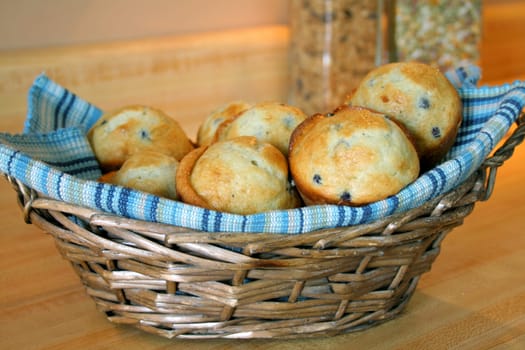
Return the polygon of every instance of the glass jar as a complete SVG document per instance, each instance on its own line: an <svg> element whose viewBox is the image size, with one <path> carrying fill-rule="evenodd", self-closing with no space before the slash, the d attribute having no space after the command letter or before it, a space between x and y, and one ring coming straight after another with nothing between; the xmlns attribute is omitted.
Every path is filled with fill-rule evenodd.
<svg viewBox="0 0 525 350"><path fill-rule="evenodd" d="M397 52L395 60L402 61L414 60L431 64L444 71L466 63L479 64L479 47L481 36L481 0L458 1L454 0L395 0L395 48Z"/></svg>
<svg viewBox="0 0 525 350"><path fill-rule="evenodd" d="M330 112L344 102L345 98L357 85L362 78L382 59L383 45L381 25L382 1L342 0L291 0L290 17L290 90L289 103L297 106L309 114Z"/></svg>

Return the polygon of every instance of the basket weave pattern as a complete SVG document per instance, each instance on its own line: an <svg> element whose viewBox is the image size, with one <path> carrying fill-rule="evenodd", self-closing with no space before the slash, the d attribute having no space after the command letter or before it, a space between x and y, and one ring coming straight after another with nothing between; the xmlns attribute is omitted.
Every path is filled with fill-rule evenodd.
<svg viewBox="0 0 525 350"><path fill-rule="evenodd" d="M70 262L82 281L88 294L112 322L131 325L165 337L209 338L218 337L257 338L285 338L332 335L361 330L393 318L402 311L416 288L420 275L429 270L439 253L441 241L471 213L477 201L488 199L494 186L497 168L512 155L515 147L522 142L525 135L525 118L522 114L511 136L468 180L450 192L408 212L384 218L369 224L315 231L299 235L256 233L220 233L192 231L185 228L124 218L46 198L9 176L26 219L52 236L61 255Z"/></svg>

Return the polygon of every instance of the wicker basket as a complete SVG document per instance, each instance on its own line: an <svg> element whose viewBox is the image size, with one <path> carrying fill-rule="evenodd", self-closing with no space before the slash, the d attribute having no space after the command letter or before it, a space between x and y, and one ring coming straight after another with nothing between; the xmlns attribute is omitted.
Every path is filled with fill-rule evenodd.
<svg viewBox="0 0 525 350"><path fill-rule="evenodd" d="M127 219L45 198L13 178L8 178L16 191L26 219L54 237L58 250L70 262L85 286L87 292L111 322L136 326L145 331L166 337L209 338L221 337L240 338L286 338L329 335L362 330L393 318L401 312L411 297L422 273L429 271L440 250L440 245L445 236L471 213L476 202L488 199L494 186L497 168L512 155L515 147L522 142L525 135L525 116L521 115L510 136L473 176L449 193L401 215L390 216L370 224L316 231L298 235L199 232L173 226Z"/></svg>

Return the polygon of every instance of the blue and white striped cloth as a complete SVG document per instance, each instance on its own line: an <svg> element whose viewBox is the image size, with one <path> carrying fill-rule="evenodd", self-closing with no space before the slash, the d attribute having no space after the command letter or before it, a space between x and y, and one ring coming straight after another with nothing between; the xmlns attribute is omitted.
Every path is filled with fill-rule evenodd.
<svg viewBox="0 0 525 350"><path fill-rule="evenodd" d="M126 188L95 181L101 174L97 162L85 137L85 133L101 115L102 111L51 80L44 74L37 77L28 95L28 113L23 133L18 135L0 134L0 172L13 176L28 186L48 197L126 217L212 232L260 232L290 234L298 234L324 228L329 228L367 223L388 215L405 211L418 206L456 187L477 169L507 132L525 106L525 82L517 81L511 84L477 87L479 72L478 67L465 67L446 74L456 87L463 101L464 118L456 143L443 163L422 175L414 182L392 197L361 207L328 205L312 206L289 210L246 215L237 215L209 210Z"/></svg>

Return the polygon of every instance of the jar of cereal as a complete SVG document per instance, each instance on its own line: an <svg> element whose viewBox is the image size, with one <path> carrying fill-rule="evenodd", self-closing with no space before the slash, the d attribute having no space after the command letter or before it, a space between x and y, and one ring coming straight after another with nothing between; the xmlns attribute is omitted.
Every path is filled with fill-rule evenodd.
<svg viewBox="0 0 525 350"><path fill-rule="evenodd" d="M364 76L382 60L383 44L381 25L382 1L340 0L291 0L290 17L290 97L289 102L304 110L308 114L330 112L342 103L347 95L353 90Z"/></svg>
<svg viewBox="0 0 525 350"><path fill-rule="evenodd" d="M463 64L477 64L479 60L479 45L481 37L481 0L468 0L464 1L448 0L391 0L396 2L395 9L394 38L397 54L394 60L403 61L415 60L431 64L445 71Z"/></svg>

